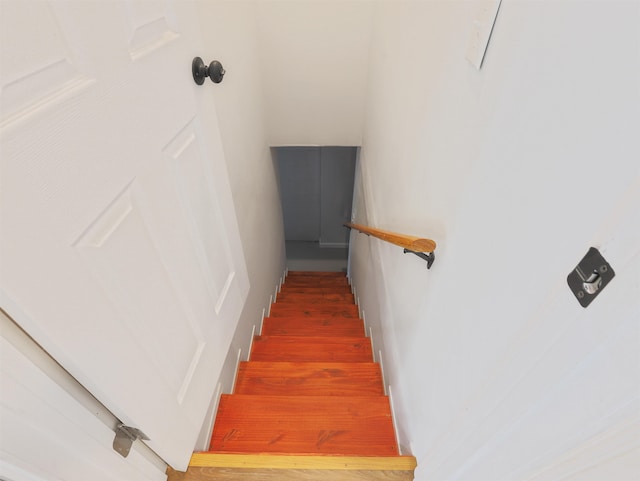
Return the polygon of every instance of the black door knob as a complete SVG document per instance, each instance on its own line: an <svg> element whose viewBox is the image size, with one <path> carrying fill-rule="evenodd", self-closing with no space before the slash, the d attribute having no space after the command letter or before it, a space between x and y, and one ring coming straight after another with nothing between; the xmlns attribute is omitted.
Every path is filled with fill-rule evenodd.
<svg viewBox="0 0 640 481"><path fill-rule="evenodd" d="M211 81L215 83L220 83L223 79L225 73L226 73L222 65L219 61L214 60L207 66L200 57L195 57L192 62L192 72L193 78L196 84L201 85L204 83L206 77L210 77Z"/></svg>

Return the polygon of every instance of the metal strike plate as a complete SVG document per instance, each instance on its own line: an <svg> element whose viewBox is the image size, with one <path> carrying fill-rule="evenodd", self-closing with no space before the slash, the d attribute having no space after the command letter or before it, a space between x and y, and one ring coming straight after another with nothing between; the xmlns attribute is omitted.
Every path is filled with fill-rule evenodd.
<svg viewBox="0 0 640 481"><path fill-rule="evenodd" d="M134 441L138 439L145 440L149 440L149 438L140 430L136 428L130 427L120 423L116 428L115 434L116 434L113 444L113 449L125 458L127 457Z"/></svg>
<svg viewBox="0 0 640 481"><path fill-rule="evenodd" d="M567 280L568 285L582 307L587 307L602 291L615 275L614 271L596 248L591 247L584 257L572 272L568 275Z"/></svg>

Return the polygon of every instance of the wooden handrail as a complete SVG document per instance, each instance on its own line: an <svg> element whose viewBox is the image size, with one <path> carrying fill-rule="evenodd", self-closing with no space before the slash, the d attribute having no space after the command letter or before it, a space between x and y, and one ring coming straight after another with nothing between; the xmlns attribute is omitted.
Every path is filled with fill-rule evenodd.
<svg viewBox="0 0 640 481"><path fill-rule="evenodd" d="M349 228L355 229L365 234L370 235L390 243L397 245L415 253L415 252L426 253L432 253L436 247L435 241L428 239L387 231L358 224L348 223L343 224Z"/></svg>

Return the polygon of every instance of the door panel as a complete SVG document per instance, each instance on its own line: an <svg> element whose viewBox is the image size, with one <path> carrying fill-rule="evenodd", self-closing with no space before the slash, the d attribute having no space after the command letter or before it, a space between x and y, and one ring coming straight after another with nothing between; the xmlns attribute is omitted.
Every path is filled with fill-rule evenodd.
<svg viewBox="0 0 640 481"><path fill-rule="evenodd" d="M175 187L179 194L180 200L193 237L197 242L195 247L218 314L224 301L226 292L234 274L230 261L230 250L225 238L220 236L216 230L222 221L219 206L214 194L215 190L212 184L211 175L205 159L198 144L196 131L191 121L188 126L180 132L163 151L168 156L174 173Z"/></svg>
<svg viewBox="0 0 640 481"><path fill-rule="evenodd" d="M203 52L193 5L188 2L39 2L0 1L3 29L2 56L0 216L2 231L0 238L0 304L27 332L125 423L139 428L151 438L148 444L174 468L186 468L248 291L248 283L215 116L201 110L203 104L214 108L211 91L192 83L190 65L194 52Z"/></svg>
<svg viewBox="0 0 640 481"><path fill-rule="evenodd" d="M158 50L162 50L167 44L178 39L180 35L169 25L169 19L173 14L170 9L171 6L161 1L151 1L147 0L143 2L128 2L126 5L130 28L129 45L129 50L132 60L136 61Z"/></svg>
<svg viewBox="0 0 640 481"><path fill-rule="evenodd" d="M181 403L189 378L190 367L200 358L204 344L201 333L186 311L182 308L177 291L178 287L173 284L171 272L162 264L162 256L154 242L154 234L148 229L141 203L138 199L143 195L138 181L134 180L75 245L85 262L86 266L102 289L122 321L122 327L136 342L138 349L157 369L168 388L179 392L178 399ZM149 329L147 317L155 319L153 329ZM172 354L167 356L167 346L171 346ZM145 275L130 275L133 273L145 273Z"/></svg>
<svg viewBox="0 0 640 481"><path fill-rule="evenodd" d="M2 7L3 14L0 20L1 43L6 46L21 45L22 49L2 48L0 60L2 67L2 104L0 120L2 127L37 114L41 108L51 108L57 105L58 101L91 84L93 80L79 73L70 54L66 39L57 22L52 7L44 3L38 8L25 8L14 2L6 2ZM40 29L26 28L11 28L16 25L40 25Z"/></svg>

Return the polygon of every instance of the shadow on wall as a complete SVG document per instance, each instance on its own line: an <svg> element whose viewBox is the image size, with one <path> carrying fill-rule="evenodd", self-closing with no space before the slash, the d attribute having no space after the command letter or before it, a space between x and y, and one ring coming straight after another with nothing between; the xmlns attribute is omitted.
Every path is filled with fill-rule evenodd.
<svg viewBox="0 0 640 481"><path fill-rule="evenodd" d="M284 222L287 264L287 268L291 270L324 271L347 271L349 232L342 224L350 220L351 215L357 147L334 147L301 146L297 147L272 147L272 154L277 167Z"/></svg>

